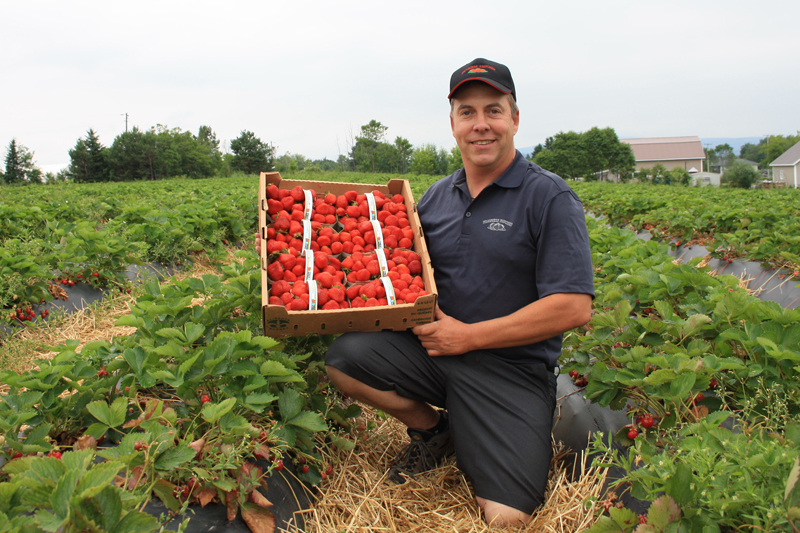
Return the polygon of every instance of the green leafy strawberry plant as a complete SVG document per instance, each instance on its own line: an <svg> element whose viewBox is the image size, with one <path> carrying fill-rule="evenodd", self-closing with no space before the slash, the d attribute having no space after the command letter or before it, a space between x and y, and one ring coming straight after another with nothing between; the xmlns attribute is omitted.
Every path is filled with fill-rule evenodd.
<svg viewBox="0 0 800 533"><path fill-rule="evenodd" d="M314 336L281 341L253 334L261 322L259 261L252 252L240 252L241 260L224 268L224 276L208 275L167 283L147 282L142 295L118 324L137 328L131 336L81 345L76 340L50 348L57 353L52 359L38 361L38 368L23 373L1 372L0 379L10 387L10 393L0 401L5 457L12 462L82 446L97 447L97 457L124 465L122 488L158 497L172 513L180 513L189 503L204 505L212 501L228 506L229 516L241 515L253 524L271 519L263 490L265 477L288 462L298 463L298 478L315 485L324 476L323 453L327 445L348 449L355 444L346 437L350 427L348 420L361 412L355 404L344 405L326 382L323 359L329 338Z"/></svg>
<svg viewBox="0 0 800 533"><path fill-rule="evenodd" d="M661 493L671 496L687 520L699 531L728 531L747 525L791 531L790 506L782 497L797 456L795 451L800 403L796 385L800 364L800 313L748 295L733 276L713 276L695 261L684 265L672 260L664 243L639 241L630 231L611 228L590 220L597 289L596 308L590 324L565 336L562 366L584 388L586 399L627 413L632 422L613 436L624 451L614 450L607 465L619 465L626 474L613 485L643 500L654 501ZM612 452L605 439L595 439L593 451Z"/></svg>

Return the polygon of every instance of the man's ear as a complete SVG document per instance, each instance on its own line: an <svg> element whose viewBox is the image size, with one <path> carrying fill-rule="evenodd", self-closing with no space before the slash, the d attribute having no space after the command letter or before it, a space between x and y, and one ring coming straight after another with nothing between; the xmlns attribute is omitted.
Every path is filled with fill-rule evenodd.
<svg viewBox="0 0 800 533"><path fill-rule="evenodd" d="M517 111L513 117L514 129L514 134L516 135L519 125L519 110L517 110Z"/></svg>
<svg viewBox="0 0 800 533"><path fill-rule="evenodd" d="M452 113L452 111L449 115L451 127L451 131L454 135L454 121Z"/></svg>

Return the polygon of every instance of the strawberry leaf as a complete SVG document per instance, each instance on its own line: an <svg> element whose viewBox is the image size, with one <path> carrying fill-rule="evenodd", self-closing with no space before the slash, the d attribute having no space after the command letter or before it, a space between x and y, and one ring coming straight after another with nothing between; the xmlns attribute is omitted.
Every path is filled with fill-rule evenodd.
<svg viewBox="0 0 800 533"><path fill-rule="evenodd" d="M325 431L327 428L325 421L321 414L309 411L303 411L286 423L292 425L314 432L318 432Z"/></svg>

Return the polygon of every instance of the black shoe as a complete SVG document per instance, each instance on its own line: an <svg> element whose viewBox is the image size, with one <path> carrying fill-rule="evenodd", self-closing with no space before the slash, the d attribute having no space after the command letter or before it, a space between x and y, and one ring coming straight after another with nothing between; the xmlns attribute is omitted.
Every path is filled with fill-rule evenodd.
<svg viewBox="0 0 800 533"><path fill-rule="evenodd" d="M408 478L436 467L438 462L454 453L453 438L447 424L443 429L435 433L429 431L409 429L407 431L411 441L400 453L389 470L388 477L396 483L404 483ZM442 417L447 423L447 411L440 411Z"/></svg>

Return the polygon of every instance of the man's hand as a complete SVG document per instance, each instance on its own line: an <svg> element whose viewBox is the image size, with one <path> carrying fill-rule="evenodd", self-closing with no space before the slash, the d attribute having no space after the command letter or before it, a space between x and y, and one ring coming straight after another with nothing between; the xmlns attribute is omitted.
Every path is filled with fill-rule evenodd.
<svg viewBox="0 0 800 533"><path fill-rule="evenodd" d="M430 356L438 356L459 355L474 349L471 345L471 335L470 326L451 317L442 312L437 305L435 309L435 322L414 327L412 331L419 339Z"/></svg>
<svg viewBox="0 0 800 533"><path fill-rule="evenodd" d="M255 236L255 250L257 255L260 256L261 254L261 242L260 233L256 231Z"/></svg>
<svg viewBox="0 0 800 533"><path fill-rule="evenodd" d="M575 293L555 293L536 301L509 315L489 320L468 324L446 315L437 306L435 312L436 322L414 327L411 331L417 335L430 356L457 355L476 350L489 350L527 345L539 342L586 324L591 318L592 298L589 294Z"/></svg>

